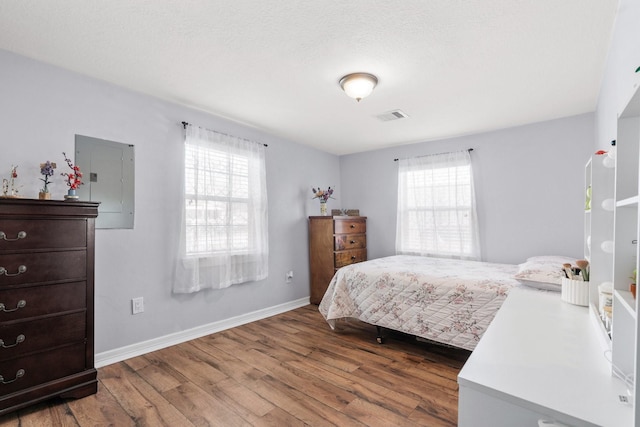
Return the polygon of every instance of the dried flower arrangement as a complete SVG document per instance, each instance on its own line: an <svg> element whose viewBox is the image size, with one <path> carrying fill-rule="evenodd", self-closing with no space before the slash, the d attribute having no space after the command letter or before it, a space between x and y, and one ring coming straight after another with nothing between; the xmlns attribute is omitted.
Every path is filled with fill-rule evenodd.
<svg viewBox="0 0 640 427"><path fill-rule="evenodd" d="M318 187L317 191L316 188L312 188L312 192L314 193L314 197L312 199L318 198L321 203L326 203L329 198L333 198L332 195L334 191L331 187L327 187L329 188L327 190L323 190Z"/></svg>
<svg viewBox="0 0 640 427"><path fill-rule="evenodd" d="M10 173L10 179L3 179L2 182L3 190L2 197L7 198L19 198L18 191L19 186L16 186L15 179L18 177L17 170L18 165L14 166L12 165Z"/></svg>

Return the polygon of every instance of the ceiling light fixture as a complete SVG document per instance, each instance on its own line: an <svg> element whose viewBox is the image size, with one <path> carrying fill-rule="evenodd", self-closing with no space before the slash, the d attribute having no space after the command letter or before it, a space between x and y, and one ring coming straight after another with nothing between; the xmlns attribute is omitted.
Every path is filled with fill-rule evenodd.
<svg viewBox="0 0 640 427"><path fill-rule="evenodd" d="M339 82L341 87L347 95L359 101L371 94L378 82L377 76L367 73L352 73L341 78Z"/></svg>

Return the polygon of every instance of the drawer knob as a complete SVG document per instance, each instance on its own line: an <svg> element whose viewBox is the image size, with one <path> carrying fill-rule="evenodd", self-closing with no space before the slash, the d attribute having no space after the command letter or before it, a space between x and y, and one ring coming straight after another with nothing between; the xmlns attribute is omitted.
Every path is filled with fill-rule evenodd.
<svg viewBox="0 0 640 427"><path fill-rule="evenodd" d="M15 241L26 238L27 234L25 231L19 231L16 238L7 238L6 233L2 231L0 231L0 239L7 241Z"/></svg>
<svg viewBox="0 0 640 427"><path fill-rule="evenodd" d="M351 224L350 227L351 229L352 227L352 229L356 227L355 224Z"/></svg>
<svg viewBox="0 0 640 427"><path fill-rule="evenodd" d="M26 338L25 335L21 334L17 336L14 344L5 344L3 340L1 338L0 341L0 347L5 348L11 348L16 346L21 343L25 341Z"/></svg>
<svg viewBox="0 0 640 427"><path fill-rule="evenodd" d="M354 244L357 242L355 240L351 240L350 243L350 244Z"/></svg>
<svg viewBox="0 0 640 427"><path fill-rule="evenodd" d="M24 265L20 265L18 268L18 269L17 273L9 273L6 269L6 268L0 266L0 277L1 275L12 276L16 276L26 272L27 271L27 267Z"/></svg>
<svg viewBox="0 0 640 427"><path fill-rule="evenodd" d="M356 256L351 256L351 260L356 260Z"/></svg>
<svg viewBox="0 0 640 427"><path fill-rule="evenodd" d="M6 309L5 305L4 303L0 303L0 312L12 312L17 310L26 306L26 302L25 300L22 300L18 301L16 308L12 309Z"/></svg>
<svg viewBox="0 0 640 427"><path fill-rule="evenodd" d="M11 380L5 380L3 376L1 374L0 377L0 383L3 384L9 384L17 380L25 375L25 370L23 369L19 369L16 373L15 378Z"/></svg>

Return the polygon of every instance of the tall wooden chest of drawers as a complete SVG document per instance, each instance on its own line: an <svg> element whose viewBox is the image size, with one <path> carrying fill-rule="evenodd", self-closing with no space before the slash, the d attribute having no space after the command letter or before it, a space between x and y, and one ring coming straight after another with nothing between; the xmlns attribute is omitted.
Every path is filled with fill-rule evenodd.
<svg viewBox="0 0 640 427"><path fill-rule="evenodd" d="M366 239L366 217L351 217L311 216L309 220L309 239L310 245L309 249L310 263L310 302L315 305L320 303L332 278L337 270L342 267L351 264L367 260Z"/></svg>
<svg viewBox="0 0 640 427"><path fill-rule="evenodd" d="M94 226L98 211L98 203L18 199L0 199L0 415L52 397L79 398L95 393L97 389L96 371L94 364Z"/></svg>

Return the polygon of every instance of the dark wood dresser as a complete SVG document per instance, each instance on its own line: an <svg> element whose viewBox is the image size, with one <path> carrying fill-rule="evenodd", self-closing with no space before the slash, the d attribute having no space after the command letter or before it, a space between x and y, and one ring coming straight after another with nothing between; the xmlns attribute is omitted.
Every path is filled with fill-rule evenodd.
<svg viewBox="0 0 640 427"><path fill-rule="evenodd" d="M98 203L23 199L0 199L0 415L52 397L79 398L95 393L97 389L96 370L94 366L94 251L95 219L98 213Z"/></svg>
<svg viewBox="0 0 640 427"><path fill-rule="evenodd" d="M366 239L366 217L324 216L310 216L309 221L309 230L310 282L310 302L315 305L320 303L335 272L340 268L347 265L367 260Z"/></svg>

